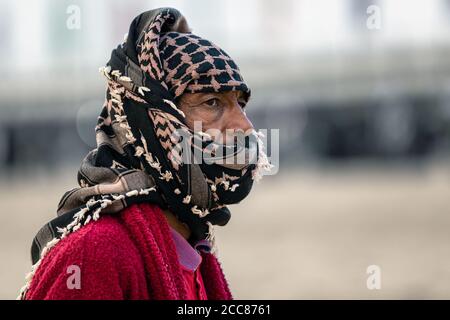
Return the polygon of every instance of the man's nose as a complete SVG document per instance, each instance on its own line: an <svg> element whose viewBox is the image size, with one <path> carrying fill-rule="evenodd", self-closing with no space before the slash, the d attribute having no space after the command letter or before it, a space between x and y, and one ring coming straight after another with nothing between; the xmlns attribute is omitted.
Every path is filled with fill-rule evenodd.
<svg viewBox="0 0 450 320"><path fill-rule="evenodd" d="M235 104L237 105L234 105L231 111L229 116L228 121L226 128L227 129L235 131L241 131L246 132L254 129L253 125L246 115L242 108L239 104Z"/></svg>

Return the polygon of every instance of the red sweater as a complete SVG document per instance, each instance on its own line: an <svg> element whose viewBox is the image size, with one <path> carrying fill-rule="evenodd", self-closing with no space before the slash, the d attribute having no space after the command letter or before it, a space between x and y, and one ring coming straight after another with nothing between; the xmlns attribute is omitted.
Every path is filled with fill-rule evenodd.
<svg viewBox="0 0 450 320"><path fill-rule="evenodd" d="M131 205L116 216L103 216L99 220L90 223L63 239L46 254L36 272L26 295L26 299L178 299L205 298L217 300L224 299L233 299L218 260L211 253L201 252L201 262L197 272L191 272L181 265L170 227L161 210L156 206L149 204ZM80 288L74 287L74 276L78 269ZM195 290L191 283L199 286ZM202 297L201 291L206 293L206 297Z"/></svg>

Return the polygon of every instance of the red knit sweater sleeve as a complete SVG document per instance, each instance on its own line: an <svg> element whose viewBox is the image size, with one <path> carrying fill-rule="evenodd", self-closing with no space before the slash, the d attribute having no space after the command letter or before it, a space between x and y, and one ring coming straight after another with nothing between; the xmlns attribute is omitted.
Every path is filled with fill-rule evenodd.
<svg viewBox="0 0 450 320"><path fill-rule="evenodd" d="M59 242L43 259L36 272L26 296L26 299L148 299L147 286L143 263L125 228L118 219L111 217L104 217L97 221L89 224Z"/></svg>

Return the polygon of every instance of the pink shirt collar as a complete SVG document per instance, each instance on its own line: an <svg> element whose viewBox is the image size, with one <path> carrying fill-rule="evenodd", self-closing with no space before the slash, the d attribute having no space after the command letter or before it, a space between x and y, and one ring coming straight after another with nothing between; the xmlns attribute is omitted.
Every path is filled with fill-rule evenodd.
<svg viewBox="0 0 450 320"><path fill-rule="evenodd" d="M197 242L192 246L184 237L171 227L170 227L172 235L175 245L180 264L187 269L193 271L197 269L201 262L202 258L199 251L210 252L211 248L209 241L205 240L201 240Z"/></svg>

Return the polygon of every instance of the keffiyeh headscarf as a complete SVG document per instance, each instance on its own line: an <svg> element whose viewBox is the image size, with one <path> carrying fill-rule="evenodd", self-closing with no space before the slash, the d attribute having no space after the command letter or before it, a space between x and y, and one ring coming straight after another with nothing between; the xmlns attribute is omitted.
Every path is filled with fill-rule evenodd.
<svg viewBox="0 0 450 320"><path fill-rule="evenodd" d="M100 70L107 80L106 99L95 130L97 145L83 160L77 178L80 186L65 193L59 203L57 212L58 216L43 227L34 239L32 247L32 258L34 271L47 250L65 236L104 214L115 213L134 203L151 202L171 211L192 230L192 235L189 241L208 240L214 245L213 225L225 225L230 218L230 212L225 205L240 202L250 191L253 181L260 176L260 171L270 167L262 148L261 141L256 133L245 136L242 142L231 146L221 145L202 132L194 132L186 126L183 113L175 106L182 93L241 91L249 98L251 92L245 83L235 62L221 49L209 41L190 33L185 19L176 9L165 8L145 12L134 19L124 42L113 50L110 61ZM241 156L245 161L241 164L226 160ZM200 149L201 158L196 157Z"/></svg>

